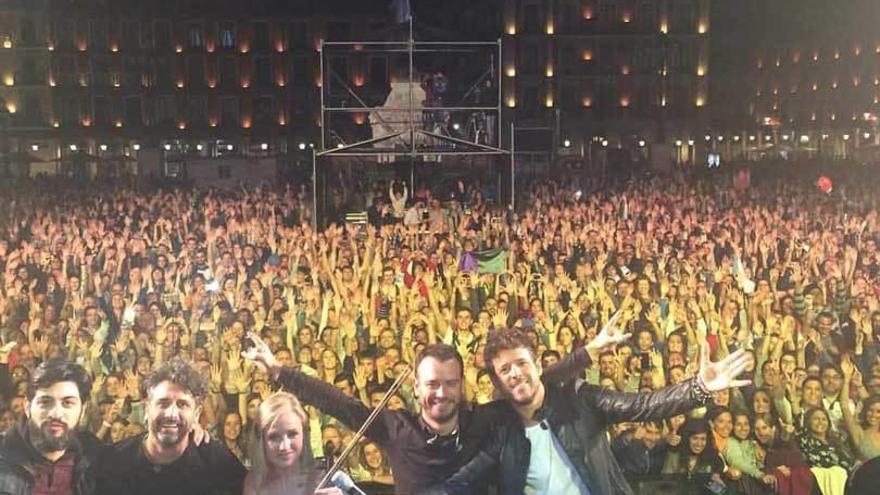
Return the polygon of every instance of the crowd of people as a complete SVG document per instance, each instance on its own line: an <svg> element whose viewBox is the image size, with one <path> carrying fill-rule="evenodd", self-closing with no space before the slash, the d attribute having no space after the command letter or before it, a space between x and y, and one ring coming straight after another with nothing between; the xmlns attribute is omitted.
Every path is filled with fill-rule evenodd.
<svg viewBox="0 0 880 495"><path fill-rule="evenodd" d="M540 368L551 371L574 361L572 396L580 385L627 393L656 391L697 379L706 363L747 361L742 387L710 389L714 396L666 419L651 416L611 425L604 432L623 472L630 477L669 474L685 476L708 493L842 494L848 478L862 464L880 454L880 223L873 183L842 180L830 194L814 187L814 178L753 178L748 187L737 187L721 173L710 177L645 177L593 192L549 180L529 185L517 210L485 200L485 192L459 181L448 191L410 191L401 183L382 183L364 200L370 216L365 224L334 223L322 230L313 229L307 190L296 187L217 190L70 190L55 194L9 192L0 197L0 430L14 429L28 414L39 364L60 358L83 367L91 380L79 426L107 445L143 437L146 431L183 428L184 424L151 424L162 376L186 375L185 362L206 384L191 420L216 445L226 448L244 466L259 470L264 417L277 410L299 411L305 447L314 459L335 459L352 438L360 413L379 403L396 379L416 367L425 350L444 343L462 356L462 402L477 408L503 396L503 377L486 359L491 334L505 329L528 338ZM401 484L393 466L408 454L389 445L387 432L360 441L344 468L357 482ZM386 406L413 419L429 404L417 390L418 373L408 376ZM613 326L621 333L586 360L577 354ZM345 395L350 402L340 408L331 392ZM281 385L300 397L276 397ZM297 370L293 379L278 366Z"/></svg>

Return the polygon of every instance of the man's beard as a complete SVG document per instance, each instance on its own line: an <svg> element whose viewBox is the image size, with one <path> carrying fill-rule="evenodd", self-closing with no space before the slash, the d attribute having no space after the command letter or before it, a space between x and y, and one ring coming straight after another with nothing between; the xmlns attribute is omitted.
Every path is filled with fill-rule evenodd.
<svg viewBox="0 0 880 495"><path fill-rule="evenodd" d="M442 414L438 416L432 416L428 414L431 420L440 423L446 422L454 418L459 412L460 402L448 399L446 399L446 406L448 407L448 411L446 414ZM423 411L430 411L432 408L432 403L435 402L425 398L420 405Z"/></svg>
<svg viewBox="0 0 880 495"><path fill-rule="evenodd" d="M28 434L31 445L40 453L56 452L61 451L66 449L70 443L71 437L70 431L67 425L63 421L47 420L40 425L29 419L28 422ZM57 425L63 425L63 430L60 436L55 436L51 430L53 423Z"/></svg>
<svg viewBox="0 0 880 495"><path fill-rule="evenodd" d="M161 446L166 447L171 447L177 445L184 440L189 433L191 426L181 417L173 419L161 417L152 421L151 428L151 433ZM166 425L177 425L176 431L165 432L162 428Z"/></svg>
<svg viewBox="0 0 880 495"><path fill-rule="evenodd" d="M524 378L515 384L516 385L510 386L505 384L502 388L502 395L515 404L523 406L531 403L534 399L537 392L533 383L529 380ZM525 383L532 389L530 395L517 397L514 391L518 386Z"/></svg>

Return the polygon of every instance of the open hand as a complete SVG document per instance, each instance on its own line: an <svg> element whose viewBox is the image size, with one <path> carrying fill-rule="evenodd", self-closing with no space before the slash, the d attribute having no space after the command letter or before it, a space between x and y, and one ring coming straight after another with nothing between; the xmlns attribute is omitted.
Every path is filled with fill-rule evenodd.
<svg viewBox="0 0 880 495"><path fill-rule="evenodd" d="M601 353L606 351L615 349L617 345L626 341L631 337L631 333L622 333L620 329L615 325L622 313L618 310L606 323L596 337L585 346L585 348L594 362L598 362L598 358Z"/></svg>
<svg viewBox="0 0 880 495"><path fill-rule="evenodd" d="M281 366L266 343L255 333L249 332L247 336L254 343L253 347L241 352L241 356L246 359L254 362L259 366L265 368L273 379L277 379Z"/></svg>
<svg viewBox="0 0 880 495"><path fill-rule="evenodd" d="M744 349L740 349L718 362L711 362L709 344L704 341L701 345L701 354L699 376L703 384L709 392L715 392L730 388L748 386L752 381L735 379L750 365L752 358Z"/></svg>

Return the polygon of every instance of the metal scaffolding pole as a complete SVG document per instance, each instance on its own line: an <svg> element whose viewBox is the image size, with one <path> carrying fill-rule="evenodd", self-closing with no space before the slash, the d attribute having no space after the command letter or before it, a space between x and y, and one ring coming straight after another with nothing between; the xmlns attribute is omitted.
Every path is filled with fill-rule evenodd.
<svg viewBox="0 0 880 495"><path fill-rule="evenodd" d="M515 210L516 204L516 189L515 182L516 178L515 157L515 124L511 121L510 128L510 164L511 186L511 199L510 201L511 209Z"/></svg>

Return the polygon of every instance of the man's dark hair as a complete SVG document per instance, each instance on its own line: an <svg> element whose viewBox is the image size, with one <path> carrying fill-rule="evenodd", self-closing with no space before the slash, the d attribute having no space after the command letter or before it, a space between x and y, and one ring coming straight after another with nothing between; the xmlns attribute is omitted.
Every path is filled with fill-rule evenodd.
<svg viewBox="0 0 880 495"><path fill-rule="evenodd" d="M423 350L418 355L415 362L415 367L416 373L422 361L426 358L430 357L442 362L453 360L457 361L460 366L460 375L463 376L464 366L463 360L460 354L453 346L442 343L434 343L425 346Z"/></svg>
<svg viewBox="0 0 880 495"><path fill-rule="evenodd" d="M334 384L342 383L347 381L350 386L354 387L354 381L352 376L349 373L343 372L337 374L334 378Z"/></svg>
<svg viewBox="0 0 880 495"><path fill-rule="evenodd" d="M542 353L541 357L542 361L550 357L554 357L558 360L561 360L561 355L557 350L551 349L547 349Z"/></svg>
<svg viewBox="0 0 880 495"><path fill-rule="evenodd" d="M42 363L37 367L32 375L28 385L27 398L29 400L33 399L38 389L44 389L61 382L72 382L76 384L79 394L82 403L89 401L92 381L85 369L81 366L75 363L69 362L64 358L56 357L48 360Z"/></svg>
<svg viewBox="0 0 880 495"><path fill-rule="evenodd" d="M510 329L502 327L494 329L489 332L484 350L484 360L488 369L495 376L493 361L502 351L523 348L527 349L534 360L536 353L532 337L525 331L515 328Z"/></svg>
<svg viewBox="0 0 880 495"><path fill-rule="evenodd" d="M142 392L143 396L148 397L151 390L163 382L168 381L188 392L199 402L206 397L207 389L207 384L203 376L191 366L191 364L180 357L176 356L158 367L150 373L144 381L142 387Z"/></svg>

